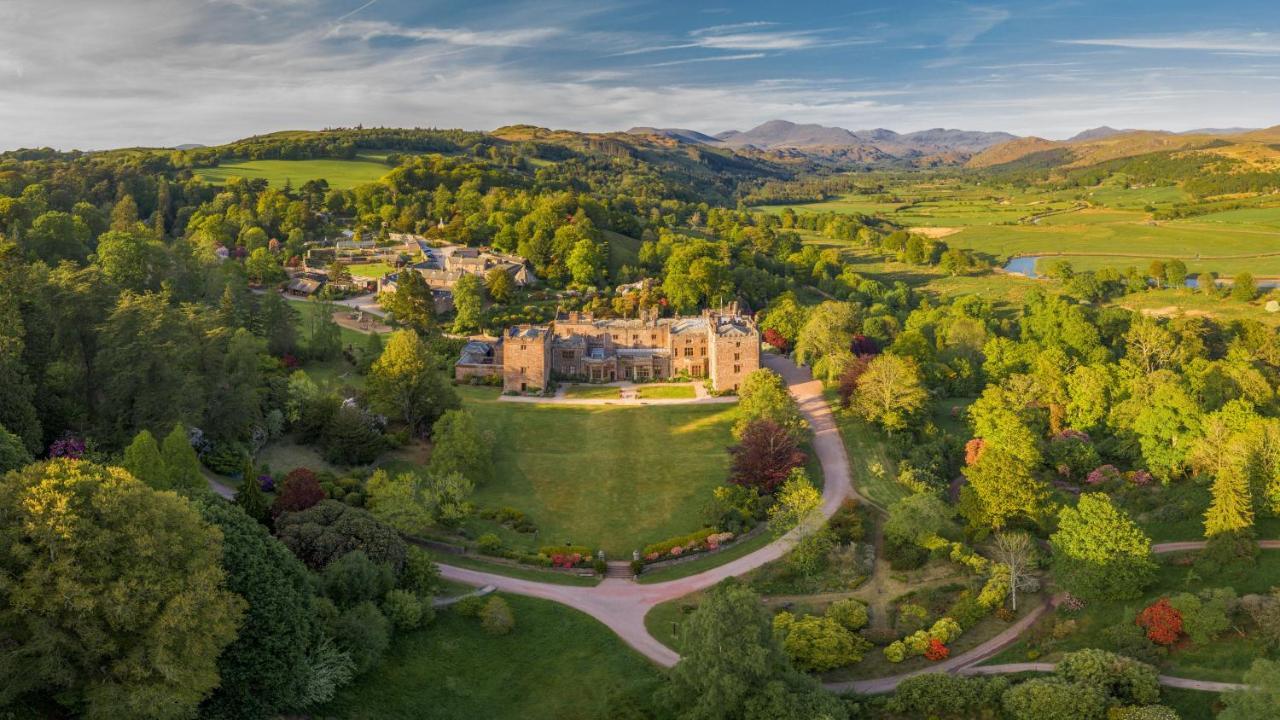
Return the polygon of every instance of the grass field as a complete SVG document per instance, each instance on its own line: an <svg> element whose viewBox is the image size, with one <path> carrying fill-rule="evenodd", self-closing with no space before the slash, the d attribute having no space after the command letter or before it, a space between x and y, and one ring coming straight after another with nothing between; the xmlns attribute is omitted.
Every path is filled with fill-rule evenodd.
<svg viewBox="0 0 1280 720"><path fill-rule="evenodd" d="M1244 574L1227 577L1196 577L1190 567L1173 564L1171 556L1162 556L1156 582L1138 600L1091 602L1079 613L1058 612L1038 622L1051 624L1060 619L1075 619L1079 628L1066 638L1044 646L1040 661L1053 662L1064 653L1083 648L1108 647L1102 632L1115 625L1131 623L1141 609L1157 599L1179 592L1218 587L1233 587L1238 594L1265 593L1273 586L1280 586L1280 551L1263 551L1259 556L1257 568ZM1255 639L1229 630L1209 643L1179 645L1158 665L1162 673L1203 680L1239 682L1255 657L1274 657ZM986 664L1026 661L1030 647L1025 638L992 658Z"/></svg>
<svg viewBox="0 0 1280 720"><path fill-rule="evenodd" d="M1180 220L1153 222L1148 211L1190 201L1190 197L1176 186L1126 188L1121 177L1092 189L1054 190L1021 190L1010 187L981 185L955 180L927 180L887 190L895 202L884 202L879 195L851 195L825 202L786 206L764 206L756 209L779 213L787 206L798 212L858 213L879 216L905 228L947 228L956 231L945 236L946 244L987 253L1002 262L1010 256L1081 252L1088 256L1068 258L1078 270L1093 270L1106 266L1123 269L1131 265L1145 268L1153 258L1181 256L1193 273L1214 271L1226 275L1247 271L1260 275L1280 275L1280 257L1214 259L1214 256L1251 255L1276 251L1280 244L1280 207L1254 207L1231 210ZM1250 203L1275 202L1261 197L1244 200Z"/></svg>
<svg viewBox="0 0 1280 720"><path fill-rule="evenodd" d="M701 510L710 498L712 488L724 482L728 468L727 448L735 407L730 405L576 406L499 402L491 389L459 388L467 407L476 414L481 426L495 433L494 481L477 488L472 500L481 507L512 507L525 511L540 530L536 538L501 529L500 534L508 544L532 547L569 542L603 548L611 558L629 558L632 551L649 543L702 528Z"/></svg>
<svg viewBox="0 0 1280 720"><path fill-rule="evenodd" d="M583 384L575 384L567 386L564 393L566 397L574 399L595 399L616 400L620 398L620 389L615 386L607 386Z"/></svg>
<svg viewBox="0 0 1280 720"><path fill-rule="evenodd" d="M483 633L478 620L447 611L426 628L397 637L381 665L341 691L335 700L313 714L318 718L344 718L348 720L406 720L429 717L435 720L608 720L619 717L650 716L649 711L639 715L628 714L635 708L649 708L652 694L662 682L662 674L603 625L586 615L552 602L517 596L504 596L514 611L517 626L512 633L499 637Z"/></svg>
<svg viewBox="0 0 1280 720"><path fill-rule="evenodd" d="M608 242L609 250L608 266L610 273L616 274L623 265L627 265L633 268L637 267L639 263L638 258L641 241L635 238L611 231L605 230L601 232Z"/></svg>
<svg viewBox="0 0 1280 720"><path fill-rule="evenodd" d="M849 412L837 411L836 418L850 461L854 487L874 503L884 509L908 494L908 489L896 482L897 462L887 450L879 436L877 430ZM835 407L839 402L829 391L828 400Z"/></svg>
<svg viewBox="0 0 1280 720"><path fill-rule="evenodd" d="M250 160L225 162L216 167L197 168L196 175L208 183L221 184L231 177L238 177L250 179L265 178L272 186L281 187L289 180L295 188L312 179L325 179L331 188L345 189L378 180L392 169L375 155L363 155L353 159L283 160Z"/></svg>
<svg viewBox="0 0 1280 720"><path fill-rule="evenodd" d="M690 384L682 385L663 385L651 386L643 385L638 388L638 396L642 399L692 399L696 397L695 388Z"/></svg>

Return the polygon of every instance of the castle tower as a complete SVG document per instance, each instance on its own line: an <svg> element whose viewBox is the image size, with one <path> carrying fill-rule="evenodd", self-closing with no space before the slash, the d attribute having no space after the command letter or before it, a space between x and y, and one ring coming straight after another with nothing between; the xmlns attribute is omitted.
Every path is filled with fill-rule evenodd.
<svg viewBox="0 0 1280 720"><path fill-rule="evenodd" d="M550 381L551 359L551 335L548 328L530 325L520 325L508 329L503 341L503 369L504 391L513 392L545 391Z"/></svg>

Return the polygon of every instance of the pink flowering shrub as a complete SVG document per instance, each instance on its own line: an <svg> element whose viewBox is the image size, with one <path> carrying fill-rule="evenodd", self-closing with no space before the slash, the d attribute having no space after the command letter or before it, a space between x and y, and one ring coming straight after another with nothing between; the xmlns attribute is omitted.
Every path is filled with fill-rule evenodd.
<svg viewBox="0 0 1280 720"><path fill-rule="evenodd" d="M1136 470L1129 474L1129 481L1136 486L1143 487L1150 485L1153 480L1151 473L1146 470Z"/></svg>
<svg viewBox="0 0 1280 720"><path fill-rule="evenodd" d="M1089 485L1098 485L1116 479L1120 477L1120 472L1112 465L1106 464L1096 468L1087 475L1085 481Z"/></svg>
<svg viewBox="0 0 1280 720"><path fill-rule="evenodd" d="M61 458L79 459L83 456L86 450L85 440L68 434L55 441L50 445L48 453L51 458Z"/></svg>

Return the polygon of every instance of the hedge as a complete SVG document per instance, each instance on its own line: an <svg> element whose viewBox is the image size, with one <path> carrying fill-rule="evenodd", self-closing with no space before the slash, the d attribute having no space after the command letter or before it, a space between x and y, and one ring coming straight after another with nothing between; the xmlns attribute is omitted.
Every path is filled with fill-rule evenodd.
<svg viewBox="0 0 1280 720"><path fill-rule="evenodd" d="M698 544L717 532L715 528L704 528L696 532L671 538L645 546L642 554L646 557L655 553L659 555L666 554L675 547L687 548Z"/></svg>

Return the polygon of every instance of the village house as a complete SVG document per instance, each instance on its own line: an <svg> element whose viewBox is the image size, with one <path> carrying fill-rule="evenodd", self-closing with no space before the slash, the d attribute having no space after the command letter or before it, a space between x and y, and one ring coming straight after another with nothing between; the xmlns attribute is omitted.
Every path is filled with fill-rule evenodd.
<svg viewBox="0 0 1280 720"><path fill-rule="evenodd" d="M503 254L489 250L456 245L432 246L423 239L417 243L424 260L404 269L419 273L431 289L451 291L463 276L472 275L483 278L496 267L508 273L517 287L523 287L535 283L536 278L526 265L524 259L517 256ZM379 292L394 291L397 274L384 277L379 284ZM398 234L393 234L395 240Z"/></svg>
<svg viewBox="0 0 1280 720"><path fill-rule="evenodd" d="M754 320L732 307L718 311L706 310L699 316L659 318L655 309L635 319L597 319L587 313L560 313L549 326L522 325L509 328L501 339L487 343L487 350L469 343L455 367L455 379L462 381L478 376L502 376L504 390L522 392L545 390L553 379L595 382L663 380L678 377L709 380L716 391L736 391L747 374L760 367L760 334Z"/></svg>

